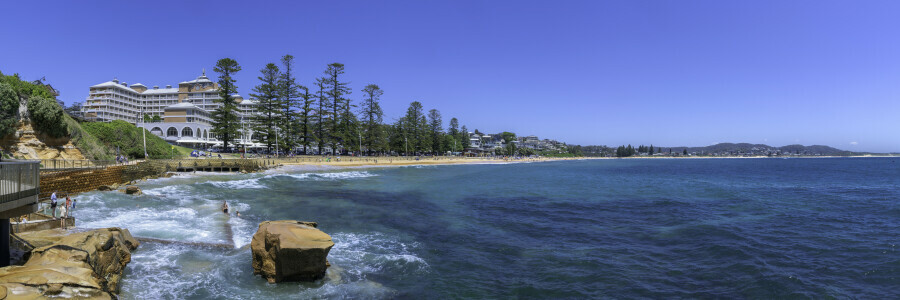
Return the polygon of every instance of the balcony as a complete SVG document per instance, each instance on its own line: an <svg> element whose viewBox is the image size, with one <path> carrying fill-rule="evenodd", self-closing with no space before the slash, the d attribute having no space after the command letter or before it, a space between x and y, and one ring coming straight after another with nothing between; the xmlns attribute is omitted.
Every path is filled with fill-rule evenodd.
<svg viewBox="0 0 900 300"><path fill-rule="evenodd" d="M40 161L2 161L0 164L0 219L6 219L32 213L37 210L38 196L40 192L39 182L40 176Z"/></svg>

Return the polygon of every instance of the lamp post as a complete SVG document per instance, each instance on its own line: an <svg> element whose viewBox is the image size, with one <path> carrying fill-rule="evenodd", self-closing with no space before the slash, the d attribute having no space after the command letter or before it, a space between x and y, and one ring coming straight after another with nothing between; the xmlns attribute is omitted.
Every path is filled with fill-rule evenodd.
<svg viewBox="0 0 900 300"><path fill-rule="evenodd" d="M141 129L143 141L144 154L144 158L145 160L149 158L148 157L146 145L146 136L145 132L146 130L142 127L138 127L141 128ZM139 121L142 121L144 113L143 111L144 109L142 106L140 115L141 114L138 118ZM143 124L146 124L142 122L140 122Z"/></svg>

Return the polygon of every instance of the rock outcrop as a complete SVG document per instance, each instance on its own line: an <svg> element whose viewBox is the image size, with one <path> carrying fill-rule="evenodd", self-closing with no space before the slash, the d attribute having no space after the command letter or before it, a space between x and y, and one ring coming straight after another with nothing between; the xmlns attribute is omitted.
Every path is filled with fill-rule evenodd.
<svg viewBox="0 0 900 300"><path fill-rule="evenodd" d="M268 282L273 283L284 281L310 281L322 278L325 274L328 264L326 260L328 253L334 245L329 235L317 229L317 223L287 220L280 221L265 221L261 223L251 242L253 272L266 278Z"/></svg>
<svg viewBox="0 0 900 300"><path fill-rule="evenodd" d="M133 238L127 229L108 228L64 235L62 230L49 230L20 235L20 237L38 247L33 250L25 265L0 268L0 300L8 297L23 298L65 297L72 298L94 298L107 299L114 298L119 289L119 282L125 267L131 258L131 251L137 248L140 242Z"/></svg>
<svg viewBox="0 0 900 300"><path fill-rule="evenodd" d="M127 194L132 195L141 195L142 193L141 189L138 186L130 185L126 187L124 192Z"/></svg>
<svg viewBox="0 0 900 300"><path fill-rule="evenodd" d="M29 122L21 122L16 132L6 137L0 137L0 147L7 153L17 158L30 159L51 159L74 160L83 160L85 158L81 151L74 146L68 137L56 138L51 138L37 133Z"/></svg>

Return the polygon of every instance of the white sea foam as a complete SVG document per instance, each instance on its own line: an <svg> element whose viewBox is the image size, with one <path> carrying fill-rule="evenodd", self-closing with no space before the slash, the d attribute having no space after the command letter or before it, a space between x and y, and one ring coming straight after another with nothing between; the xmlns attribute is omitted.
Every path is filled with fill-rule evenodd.
<svg viewBox="0 0 900 300"><path fill-rule="evenodd" d="M128 274L128 280L122 280L123 298L163 299L168 298L174 299L179 297L179 292L184 292L186 287L197 283L182 278L177 257L187 250L180 247L171 245L153 247L153 249L145 249L149 246L145 246L131 254L132 262L126 268L134 274Z"/></svg>
<svg viewBox="0 0 900 300"><path fill-rule="evenodd" d="M194 241L210 241L218 236L217 232L208 225L209 219L198 215L198 212L194 209L186 207L175 207L171 209L163 210L156 208L145 207L130 209L117 209L110 211L106 217L100 218L95 218L91 221L85 221L79 224L80 227L91 228L98 228L117 227L128 228L133 236Z"/></svg>
<svg viewBox="0 0 900 300"><path fill-rule="evenodd" d="M243 179L226 181L208 181L207 183L218 187L232 189L260 189L267 188L263 180L285 176L306 181L319 181L344 180L377 176L377 175L364 171L349 171L345 172L317 173L302 173L298 174L286 173L279 173L271 174L261 177Z"/></svg>
<svg viewBox="0 0 900 300"><path fill-rule="evenodd" d="M418 247L418 243L408 244L380 233L337 233L332 235L335 246L329 254L329 259L336 264L345 267L347 273L358 279L365 279L368 274L376 274L388 271L393 272L401 268L405 274L421 272L427 272L429 267L428 263L414 252Z"/></svg>
<svg viewBox="0 0 900 300"><path fill-rule="evenodd" d="M249 244L256 229L254 224L245 219L235 216L231 216L227 222L230 227L231 225L232 235L232 242L235 248L240 248ZM240 211L245 211L247 210L242 208Z"/></svg>
<svg viewBox="0 0 900 300"><path fill-rule="evenodd" d="M227 181L209 181L208 183L218 187L232 189L261 189L266 187L260 183L260 178L250 178L248 179L237 180Z"/></svg>
<svg viewBox="0 0 900 300"><path fill-rule="evenodd" d="M287 176L302 180L343 180L359 178L373 177L378 175L370 173L366 171L348 171L346 172L322 173L313 173L291 174L284 174Z"/></svg>
<svg viewBox="0 0 900 300"><path fill-rule="evenodd" d="M163 187L147 189L142 191L142 193L147 195L154 196L168 196L181 194L187 189L188 185L168 185Z"/></svg>

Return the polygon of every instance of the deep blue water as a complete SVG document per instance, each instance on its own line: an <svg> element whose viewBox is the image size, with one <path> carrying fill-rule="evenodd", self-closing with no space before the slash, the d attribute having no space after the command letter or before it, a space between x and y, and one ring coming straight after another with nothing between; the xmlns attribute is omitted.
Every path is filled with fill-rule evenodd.
<svg viewBox="0 0 900 300"><path fill-rule="evenodd" d="M572 161L518 164L345 169L284 168L260 174L237 175L227 174L197 175L155 180L141 184L146 194L137 198L116 193L92 192L81 196L77 218L81 227L123 226L137 236L217 243L235 243L237 249L144 243L135 253L125 277L122 298L278 298L301 297L344 298L776 298L899 298L900 291L900 162L890 158L825 158L817 159L638 159ZM259 221L278 219L317 221L320 229L332 235L336 245L328 258L335 266L321 282L269 284L252 274L248 243ZM228 199L243 217L226 217L216 211L222 199Z"/></svg>

